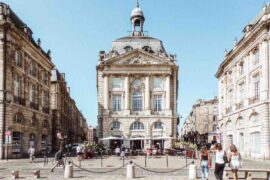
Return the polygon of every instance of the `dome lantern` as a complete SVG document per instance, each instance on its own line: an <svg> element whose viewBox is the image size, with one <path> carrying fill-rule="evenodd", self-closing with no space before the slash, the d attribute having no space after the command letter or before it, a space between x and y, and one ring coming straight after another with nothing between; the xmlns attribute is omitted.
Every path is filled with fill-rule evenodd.
<svg viewBox="0 0 270 180"><path fill-rule="evenodd" d="M132 10L131 17L130 19L132 24L132 36L143 36L143 25L145 20L142 9L140 8L138 0L137 1L137 7Z"/></svg>

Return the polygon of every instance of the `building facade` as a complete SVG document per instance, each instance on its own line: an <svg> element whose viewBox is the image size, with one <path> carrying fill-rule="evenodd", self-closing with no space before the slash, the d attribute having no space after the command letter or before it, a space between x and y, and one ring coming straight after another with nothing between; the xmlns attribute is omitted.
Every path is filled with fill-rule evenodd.
<svg viewBox="0 0 270 180"><path fill-rule="evenodd" d="M31 29L23 22L17 16L7 5L0 3L0 35L2 40L0 43L0 113L0 152L1 158L4 158L5 153L9 154L9 157L21 157L26 154L27 151L30 146L35 146L37 153L44 151L46 147L50 145L51 137L51 116L49 104L50 98L50 76L51 70L54 66L50 57L50 51L46 52L41 48L41 42L39 39L36 43L33 38ZM3 145L8 142L5 141L11 142L6 150ZM6 132L10 135L11 139L5 139Z"/></svg>
<svg viewBox="0 0 270 180"><path fill-rule="evenodd" d="M219 95L219 129L221 134L223 146L227 147L232 143L238 147L242 155L249 157L266 158L270 158L270 154L269 150L270 144L270 122L269 115L270 108L269 104L270 96L270 84L269 49L269 34L270 6L266 5L254 20L243 29L243 36L240 41L236 40L233 49L229 52L225 52L225 56L223 61L220 66L216 75L218 79Z"/></svg>
<svg viewBox="0 0 270 180"><path fill-rule="evenodd" d="M200 99L193 105L192 110L189 115L186 119L183 125L182 131L183 136L185 140L194 143L210 143L214 136L218 135L217 134L217 128L218 104L218 100L219 99L216 98L209 100L204 100Z"/></svg>
<svg viewBox="0 0 270 180"><path fill-rule="evenodd" d="M70 87L68 87L66 82L64 73L60 73L56 68L51 71L51 86L50 90L51 94L51 98L52 122L52 144L54 149L58 149L61 145L60 143L64 144L68 144L79 143L86 140L87 132L84 127L88 127L86 120L78 109L75 102L70 95Z"/></svg>
<svg viewBox="0 0 270 180"><path fill-rule="evenodd" d="M123 140L124 146L135 149L144 149L158 144L160 148L168 148L172 146L174 140L177 136L177 127L179 120L177 113L178 79L178 66L176 62L176 56L167 54L163 46L162 41L145 35L143 29L145 18L142 10L138 5L132 12L131 17L132 31L131 36L123 37L112 42L112 50L108 52L100 51L100 57L97 69L98 116L99 138L105 138L111 136L118 137Z"/></svg>
<svg viewBox="0 0 270 180"><path fill-rule="evenodd" d="M90 126L89 125L88 134L88 139L87 140L89 143L98 144L97 132L97 128Z"/></svg>

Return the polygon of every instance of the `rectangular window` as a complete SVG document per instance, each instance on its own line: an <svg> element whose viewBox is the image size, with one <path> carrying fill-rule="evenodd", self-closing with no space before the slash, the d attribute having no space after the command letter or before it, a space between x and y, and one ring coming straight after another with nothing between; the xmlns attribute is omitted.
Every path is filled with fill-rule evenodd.
<svg viewBox="0 0 270 180"><path fill-rule="evenodd" d="M20 52L17 50L15 50L15 62L16 66L21 67L22 67L22 59L21 52Z"/></svg>
<svg viewBox="0 0 270 180"><path fill-rule="evenodd" d="M155 77L154 80L154 88L162 88L162 78L159 78Z"/></svg>
<svg viewBox="0 0 270 180"><path fill-rule="evenodd" d="M260 79L259 75L256 75L254 78L254 97L257 101L259 99L260 89L260 81L259 77Z"/></svg>
<svg viewBox="0 0 270 180"><path fill-rule="evenodd" d="M113 95L113 111L118 112L116 111L121 111L121 95Z"/></svg>
<svg viewBox="0 0 270 180"><path fill-rule="evenodd" d="M35 103L36 103L37 95L37 86L33 84L30 86L30 90L29 97L30 102Z"/></svg>
<svg viewBox="0 0 270 180"><path fill-rule="evenodd" d="M36 64L32 62L30 68L30 74L35 77L37 76L37 69Z"/></svg>
<svg viewBox="0 0 270 180"><path fill-rule="evenodd" d="M254 53L254 65L259 63L260 59L259 52L260 52L258 48Z"/></svg>
<svg viewBox="0 0 270 180"><path fill-rule="evenodd" d="M122 79L120 78L113 78L113 88L121 88L122 86Z"/></svg>
<svg viewBox="0 0 270 180"><path fill-rule="evenodd" d="M244 74L244 62L241 62L239 65L239 74L242 75Z"/></svg>
<svg viewBox="0 0 270 180"><path fill-rule="evenodd" d="M154 111L157 112L162 111L162 95L154 95Z"/></svg>
<svg viewBox="0 0 270 180"><path fill-rule="evenodd" d="M243 83L239 85L239 97L240 103L243 102L244 102L245 96L245 94L244 83Z"/></svg>
<svg viewBox="0 0 270 180"><path fill-rule="evenodd" d="M261 137L260 136L260 132L255 132L251 134L252 143L251 152L252 154L250 155L260 154L261 152L261 145L260 141Z"/></svg>
<svg viewBox="0 0 270 180"><path fill-rule="evenodd" d="M22 77L18 76L20 75L15 74L13 83L14 87L14 95L17 97L22 97L23 93L23 87L22 89L23 81Z"/></svg>
<svg viewBox="0 0 270 180"><path fill-rule="evenodd" d="M231 90L233 89L229 90L228 94L229 98L229 103L228 104L230 108L233 104L233 90Z"/></svg>
<svg viewBox="0 0 270 180"><path fill-rule="evenodd" d="M135 111L142 111L142 93L140 92L135 92L132 96L132 110Z"/></svg>

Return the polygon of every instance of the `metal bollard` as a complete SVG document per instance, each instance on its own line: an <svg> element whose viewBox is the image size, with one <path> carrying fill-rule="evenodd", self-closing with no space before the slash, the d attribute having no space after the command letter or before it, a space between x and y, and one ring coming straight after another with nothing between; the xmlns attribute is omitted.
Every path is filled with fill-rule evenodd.
<svg viewBox="0 0 270 180"><path fill-rule="evenodd" d="M11 171L12 179L18 179L19 177L19 171L17 170L13 171Z"/></svg>
<svg viewBox="0 0 270 180"><path fill-rule="evenodd" d="M189 165L189 179L196 179L197 177L197 168L195 164L194 165L194 161L193 160L192 164Z"/></svg>
<svg viewBox="0 0 270 180"><path fill-rule="evenodd" d="M224 180L229 180L230 178L229 177L229 173L227 172L225 172L224 176Z"/></svg>
<svg viewBox="0 0 270 180"><path fill-rule="evenodd" d="M250 172L249 171L248 176L246 180L252 180L252 173Z"/></svg>
<svg viewBox="0 0 270 180"><path fill-rule="evenodd" d="M65 166L64 174L64 178L73 178L73 165L71 164L69 164Z"/></svg>
<svg viewBox="0 0 270 180"><path fill-rule="evenodd" d="M131 179L135 178L135 168L132 162L132 161L129 162L131 163L127 165L127 179Z"/></svg>
<svg viewBox="0 0 270 180"><path fill-rule="evenodd" d="M40 178L40 170L37 170L33 171L34 178L37 178L35 179Z"/></svg>

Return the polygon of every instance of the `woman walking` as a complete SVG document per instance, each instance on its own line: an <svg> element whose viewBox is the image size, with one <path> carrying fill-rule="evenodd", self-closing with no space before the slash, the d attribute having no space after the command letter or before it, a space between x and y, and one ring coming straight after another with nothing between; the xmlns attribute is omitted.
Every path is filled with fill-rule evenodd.
<svg viewBox="0 0 270 180"><path fill-rule="evenodd" d="M240 167L240 162L241 158L240 154L237 149L235 145L232 144L230 147L230 150L231 152L229 156L229 161L233 176L234 180L238 180L238 170Z"/></svg>
<svg viewBox="0 0 270 180"><path fill-rule="evenodd" d="M216 156L215 168L214 173L217 180L222 180L223 178L223 172L225 167L225 163L228 163L224 161L227 159L226 153L223 149L221 144L219 143L218 143L213 150L215 150Z"/></svg>
<svg viewBox="0 0 270 180"><path fill-rule="evenodd" d="M209 153L206 146L202 146L200 153L200 164L201 168L202 180L206 179L207 180L208 180L208 177L209 167L211 164Z"/></svg>

